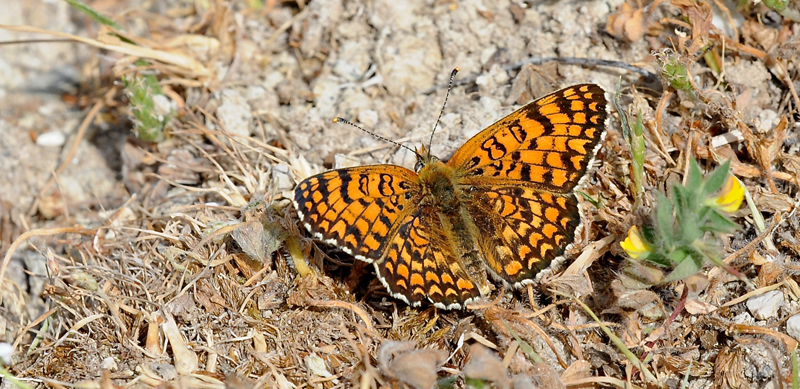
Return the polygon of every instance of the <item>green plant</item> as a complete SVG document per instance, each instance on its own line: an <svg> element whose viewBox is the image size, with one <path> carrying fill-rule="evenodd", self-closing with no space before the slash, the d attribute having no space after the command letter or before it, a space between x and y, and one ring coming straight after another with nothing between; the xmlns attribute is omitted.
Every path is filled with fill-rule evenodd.
<svg viewBox="0 0 800 389"><path fill-rule="evenodd" d="M159 112L156 106L156 99L164 99L163 93L157 79L154 75L144 75L136 74L129 77L124 77L122 81L129 99L129 104L133 117L133 121L138 137L143 140L150 142L159 142L165 140L165 135L164 130L173 113L171 110L168 112Z"/></svg>
<svg viewBox="0 0 800 389"><path fill-rule="evenodd" d="M689 72L686 65L678 54L670 50L664 50L654 55L660 66L660 70L661 74L671 87L675 89L683 92L689 97L694 100L696 96L695 90L690 79Z"/></svg>
<svg viewBox="0 0 800 389"><path fill-rule="evenodd" d="M613 103L620 114L623 136L627 142L631 150L631 168L633 179L635 195L635 202L633 208L636 209L641 205L641 201L644 190L644 160L646 148L646 142L643 134L644 128L641 112L637 112L636 120L631 127L628 117L633 115L630 110L626 113L621 107L619 100L621 92L621 77L618 81L616 93L614 95Z"/></svg>
<svg viewBox="0 0 800 389"><path fill-rule="evenodd" d="M634 261L634 266L644 260L663 268L672 269L671 273L664 277L660 270L652 268L646 269L640 267L638 274L655 282L669 282L682 279L698 272L706 262L711 262L738 276L738 272L720 259L717 241L720 234L733 233L739 226L731 220L728 215L737 210L743 201L745 189L736 177L729 175L729 161L704 177L697 163L692 159L689 168L689 173L685 185L673 185L671 199L661 193L657 193L657 204L653 214L654 226L644 226L640 229L636 226L632 226L621 246Z"/></svg>

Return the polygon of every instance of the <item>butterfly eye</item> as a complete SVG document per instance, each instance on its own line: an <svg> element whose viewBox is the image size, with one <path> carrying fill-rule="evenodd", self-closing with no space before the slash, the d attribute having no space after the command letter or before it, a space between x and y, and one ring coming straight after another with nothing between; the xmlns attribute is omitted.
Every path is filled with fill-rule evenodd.
<svg viewBox="0 0 800 389"><path fill-rule="evenodd" d="M421 159L418 158L414 168L415 172L419 172L425 165L425 162Z"/></svg>

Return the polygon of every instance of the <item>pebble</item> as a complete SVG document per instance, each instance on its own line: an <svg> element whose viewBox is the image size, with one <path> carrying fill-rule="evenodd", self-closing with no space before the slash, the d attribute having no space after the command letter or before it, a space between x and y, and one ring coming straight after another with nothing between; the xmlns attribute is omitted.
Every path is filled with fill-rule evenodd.
<svg viewBox="0 0 800 389"><path fill-rule="evenodd" d="M294 181L291 174L288 166L284 164L278 164L273 167L272 172L273 178L275 181L275 185L278 190L288 190L294 188Z"/></svg>
<svg viewBox="0 0 800 389"><path fill-rule="evenodd" d="M752 297L746 301L746 306L756 319L761 320L766 320L775 317L778 311L784 304L784 297L782 291L770 291L760 295Z"/></svg>
<svg viewBox="0 0 800 389"><path fill-rule="evenodd" d="M155 94L152 98L155 113L161 116L163 121L163 117L168 117L173 115L173 113L177 111L177 104L167 96L162 94Z"/></svg>
<svg viewBox="0 0 800 389"><path fill-rule="evenodd" d="M786 333L790 336L800 341L800 313L789 318L786 323Z"/></svg>
<svg viewBox="0 0 800 389"><path fill-rule="evenodd" d="M118 366L114 358L109 356L109 357L104 358L101 363L101 368L105 370L107 370L111 372L115 372L118 370Z"/></svg>
<svg viewBox="0 0 800 389"><path fill-rule="evenodd" d="M66 140L65 136L62 132L58 131L54 131L50 132L46 132L39 135L36 139L36 145L44 147L58 147L63 146Z"/></svg>
<svg viewBox="0 0 800 389"><path fill-rule="evenodd" d="M358 120L366 129L374 128L378 122L379 118L378 113L373 110L363 110L358 113Z"/></svg>
<svg viewBox="0 0 800 389"><path fill-rule="evenodd" d="M6 366L10 366L12 361L12 355L14 350L11 344L3 342L0 342L0 359Z"/></svg>
<svg viewBox="0 0 800 389"><path fill-rule="evenodd" d="M361 165L360 160L356 157L343 154L335 154L334 157L334 168L336 169L353 167Z"/></svg>
<svg viewBox="0 0 800 389"><path fill-rule="evenodd" d="M250 107L244 97L237 91L230 89L222 91L222 103L217 109L216 114L223 127L228 133L248 137L250 134L250 125L253 119Z"/></svg>

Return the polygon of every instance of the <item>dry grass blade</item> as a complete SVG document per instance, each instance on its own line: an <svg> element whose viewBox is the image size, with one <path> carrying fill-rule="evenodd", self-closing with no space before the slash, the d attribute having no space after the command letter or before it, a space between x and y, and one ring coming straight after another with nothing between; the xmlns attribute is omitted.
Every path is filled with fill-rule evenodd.
<svg viewBox="0 0 800 389"><path fill-rule="evenodd" d="M136 57L150 59L177 66L178 68L185 76L193 78L208 78L213 75L206 67L194 59L182 54L169 52L142 47L130 44L118 39L110 39L109 37L110 42L103 42L70 34L55 31L51 31L28 26L4 25L0 24L0 29L12 31L44 34L69 39L91 45L95 47Z"/></svg>

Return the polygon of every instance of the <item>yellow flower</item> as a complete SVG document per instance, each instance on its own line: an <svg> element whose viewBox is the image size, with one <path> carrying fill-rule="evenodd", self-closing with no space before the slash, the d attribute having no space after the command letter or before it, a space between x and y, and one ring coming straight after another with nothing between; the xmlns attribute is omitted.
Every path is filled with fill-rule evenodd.
<svg viewBox="0 0 800 389"><path fill-rule="evenodd" d="M745 189L737 178L732 175L729 175L718 197L713 200L721 210L728 213L732 213L739 209L744 198Z"/></svg>
<svg viewBox="0 0 800 389"><path fill-rule="evenodd" d="M639 259L652 251L652 246L645 241L636 226L632 226L628 231L628 235L624 241L620 243L621 246L632 259Z"/></svg>

